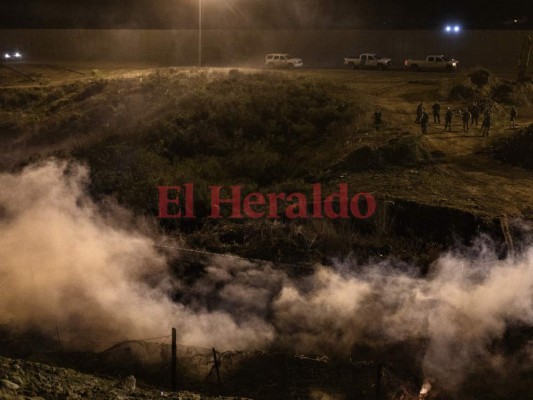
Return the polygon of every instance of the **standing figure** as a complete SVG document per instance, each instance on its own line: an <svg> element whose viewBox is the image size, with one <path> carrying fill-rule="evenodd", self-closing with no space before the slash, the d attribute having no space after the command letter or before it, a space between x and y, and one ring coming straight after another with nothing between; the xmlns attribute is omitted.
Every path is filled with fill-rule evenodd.
<svg viewBox="0 0 533 400"><path fill-rule="evenodd" d="M422 129L422 134L426 134L427 132L429 117L428 113L426 113L424 109L422 109L422 113L420 119L421 131Z"/></svg>
<svg viewBox="0 0 533 400"><path fill-rule="evenodd" d="M448 131L451 131L451 125L453 114L454 116L452 109L451 111L451 107L448 107L446 112L445 115L445 130L448 129Z"/></svg>
<svg viewBox="0 0 533 400"><path fill-rule="evenodd" d="M373 115L374 124L376 132L377 131L379 131L381 127L382 121L382 113L380 107L376 107L376 109Z"/></svg>
<svg viewBox="0 0 533 400"><path fill-rule="evenodd" d="M424 109L423 107L423 103L419 103L418 107L417 105L416 116L415 123L418 124L420 123L420 119L422 115Z"/></svg>
<svg viewBox="0 0 533 400"><path fill-rule="evenodd" d="M510 111L510 125L511 129L514 129L516 126L515 121L518 114L517 108L514 106L513 105Z"/></svg>
<svg viewBox="0 0 533 400"><path fill-rule="evenodd" d="M471 115L467 108L465 107L463 110L461 115L463 124L463 131L468 131L469 129L469 124L471 116Z"/></svg>
<svg viewBox="0 0 533 400"><path fill-rule="evenodd" d="M488 137L491 125L491 115L490 111L485 113L484 118L482 122L481 132L483 137Z"/></svg>
<svg viewBox="0 0 533 400"><path fill-rule="evenodd" d="M480 110L478 105L477 102L473 102L471 106L470 106L471 122L472 126L475 124L476 127L478 125L478 121L479 115Z"/></svg>
<svg viewBox="0 0 533 400"><path fill-rule="evenodd" d="M440 113L441 107L439 101L437 101L433 104L432 108L433 112L434 123L439 124L440 124Z"/></svg>

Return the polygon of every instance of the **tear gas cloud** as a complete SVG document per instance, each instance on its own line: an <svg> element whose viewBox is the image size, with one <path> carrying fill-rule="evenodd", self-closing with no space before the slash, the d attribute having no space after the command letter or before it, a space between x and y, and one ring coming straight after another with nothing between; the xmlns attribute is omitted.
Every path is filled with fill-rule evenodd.
<svg viewBox="0 0 533 400"><path fill-rule="evenodd" d="M153 240L138 230L130 231L125 221L105 216L86 195L87 170L82 167L51 162L41 166L29 168L16 175L0 175L0 206L2 217L0 223L0 273L3 290L0 303L1 322L20 327L36 327L53 329L57 325L67 334L73 329L72 337L64 337L69 341L85 330L87 336L95 339L116 340L160 335L169 331L172 323L179 325L185 341L192 344L208 343L211 338L202 336L211 334L215 327L222 329L236 342L249 347L270 339L266 323L251 318L238 326L230 314L217 311L192 311L182 305L173 303L169 296L175 284L170 280L165 259L153 247Z"/></svg>
<svg viewBox="0 0 533 400"><path fill-rule="evenodd" d="M296 352L348 355L354 343L378 344L423 339L428 346L422 362L425 374L451 386L458 384L461 373L480 360L499 362L490 350L490 343L503 336L507 326L515 324L533 326L533 248L512 259L497 260L486 241L480 241L474 254L443 254L425 279L413 272L401 272L385 263L357 267L349 262L334 269L317 266L316 271L306 277L292 278L268 264L258 265L238 258L212 257L199 278L189 284L171 274L169 267L170 256L161 254L154 245L161 239L119 207L96 204L87 194L88 170L81 165L50 161L14 174L0 174L0 272L2 287L0 302L0 324L21 328L35 327L52 332L59 325L65 340L74 339L79 330L92 339L121 340L165 335L176 326L180 343L225 349L257 349L272 345ZM179 301L171 300L177 292Z"/></svg>

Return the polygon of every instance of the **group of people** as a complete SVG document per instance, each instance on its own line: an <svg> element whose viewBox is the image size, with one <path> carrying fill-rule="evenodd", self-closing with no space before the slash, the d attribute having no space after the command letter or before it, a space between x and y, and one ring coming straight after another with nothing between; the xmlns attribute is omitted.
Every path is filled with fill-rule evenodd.
<svg viewBox="0 0 533 400"><path fill-rule="evenodd" d="M480 114L484 114L481 124L481 132L483 137L488 137L490 131L492 119L492 111L490 106L482 107L477 102L473 102L470 106L459 109L459 116L461 119L463 127L463 131L467 132L473 126L477 126ZM430 119L429 115L425 110L423 103L419 103L416 110L416 116L415 123L420 125L422 133L426 135ZM444 129L450 132L454 113L451 107L447 107L444 117L445 124ZM433 122L440 125L441 104L437 100L432 106ZM379 131L382 124L382 111L378 106L373 115L375 130ZM510 117L510 126L513 130L516 126L516 119L518 115L517 109L513 106L510 110L509 119Z"/></svg>
<svg viewBox="0 0 533 400"><path fill-rule="evenodd" d="M474 101L470 106L459 109L459 116L463 125L463 131L468 132L471 126L477 126L481 112L481 108L478 103ZM491 123L492 113L490 105L483 110L483 120L481 123L481 133L483 137L487 137L489 134ZM448 107L444 116L444 130L451 131L452 129L452 122L454 115L452 108ZM440 125L440 110L441 108L438 100L430 107L433 111L433 122ZM417 109L417 116L419 112L418 109L424 106L420 103ZM422 127L422 133L426 130Z"/></svg>
<svg viewBox="0 0 533 400"><path fill-rule="evenodd" d="M480 118L480 114L483 113L483 119L481 123L481 132L483 137L487 137L490 131L492 115L492 111L490 106L488 106L483 109L477 102L473 102L470 106L459 109L459 117L462 122L463 131L468 132L471 126L477 126ZM427 133L427 122L430 118L424 110L423 103L420 103L417 108L417 117L414 123L418 123L421 125L422 133ZM445 124L444 129L451 132L452 121L454 116L454 113L451 107L447 107L444 117ZM438 100L432 105L433 119L435 124L440 124L440 120L441 106ZM513 124L518 112L515 112L515 114L512 118ZM516 111L516 108L512 108Z"/></svg>

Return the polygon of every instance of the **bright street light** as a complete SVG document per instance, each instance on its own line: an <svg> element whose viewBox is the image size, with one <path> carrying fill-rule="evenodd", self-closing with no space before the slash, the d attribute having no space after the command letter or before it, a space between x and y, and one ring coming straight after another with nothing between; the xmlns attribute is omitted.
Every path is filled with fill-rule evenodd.
<svg viewBox="0 0 533 400"><path fill-rule="evenodd" d="M199 37L198 60L198 66L201 67L202 63L202 0L199 0L199 11L198 9L199 15L198 19L199 23L199 27L198 29L199 33L198 37Z"/></svg>

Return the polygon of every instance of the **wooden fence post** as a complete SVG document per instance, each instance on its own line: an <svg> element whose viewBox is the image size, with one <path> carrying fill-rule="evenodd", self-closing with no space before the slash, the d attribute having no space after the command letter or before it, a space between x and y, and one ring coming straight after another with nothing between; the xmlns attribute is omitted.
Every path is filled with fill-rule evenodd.
<svg viewBox="0 0 533 400"><path fill-rule="evenodd" d="M177 391L177 354L176 333L176 329L172 327L172 345L171 366L171 379L172 391L175 392Z"/></svg>
<svg viewBox="0 0 533 400"><path fill-rule="evenodd" d="M58 344L59 345L59 349L62 354L63 350L62 342L61 342L59 330L57 324L56 326L56 332Z"/></svg>
<svg viewBox="0 0 533 400"><path fill-rule="evenodd" d="M382 364L378 364L377 367L376 387L376 400L381 400L381 384L383 368Z"/></svg>
<svg viewBox="0 0 533 400"><path fill-rule="evenodd" d="M507 248L508 255L513 255L514 253L514 248L513 243L512 236L510 232L507 216L508 215L504 214L500 217L500 224Z"/></svg>
<svg viewBox="0 0 533 400"><path fill-rule="evenodd" d="M217 356L217 354L215 348L212 348L213 356L214 360L214 364L217 376L217 381L219 389L220 391L221 384L220 377L219 362Z"/></svg>

